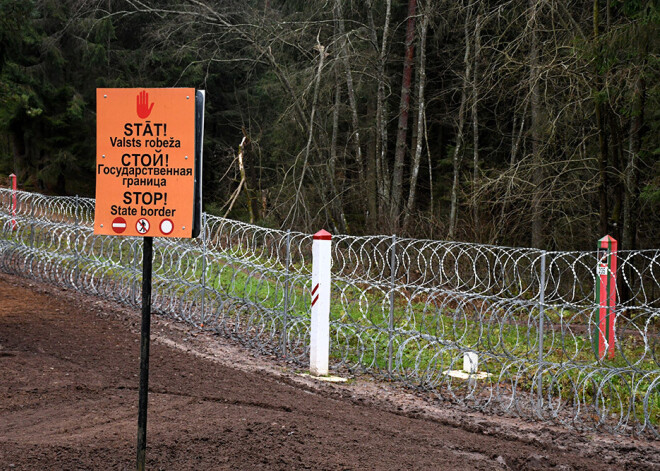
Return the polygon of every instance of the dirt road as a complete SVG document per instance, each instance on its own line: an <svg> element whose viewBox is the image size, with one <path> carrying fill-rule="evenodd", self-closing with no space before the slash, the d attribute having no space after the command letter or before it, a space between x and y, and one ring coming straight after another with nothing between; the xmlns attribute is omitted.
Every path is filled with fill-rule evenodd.
<svg viewBox="0 0 660 471"><path fill-rule="evenodd" d="M623 438L597 438L508 419L461 413L367 378L357 378L344 385L326 384L298 376L292 368L258 356L220 337L196 332L166 319L153 319L152 332L147 463L149 469L176 470L233 469L400 470L607 469L660 469L660 444ZM137 393L139 361L139 313L115 304L0 273L0 469L37 470L84 470L134 469L137 426Z"/></svg>

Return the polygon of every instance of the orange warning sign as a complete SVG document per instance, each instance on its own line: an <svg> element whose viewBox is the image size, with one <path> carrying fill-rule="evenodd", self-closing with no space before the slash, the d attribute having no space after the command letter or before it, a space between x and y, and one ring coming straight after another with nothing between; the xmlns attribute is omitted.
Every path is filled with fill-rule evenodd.
<svg viewBox="0 0 660 471"><path fill-rule="evenodd" d="M195 89L187 88L165 89L97 89L97 136L95 234L108 235L170 237L192 237L195 188Z"/></svg>

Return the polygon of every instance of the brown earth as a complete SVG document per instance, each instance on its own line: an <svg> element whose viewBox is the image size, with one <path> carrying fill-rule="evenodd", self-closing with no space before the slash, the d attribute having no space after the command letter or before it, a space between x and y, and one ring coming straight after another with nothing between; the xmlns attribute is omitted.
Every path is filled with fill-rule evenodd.
<svg viewBox="0 0 660 471"><path fill-rule="evenodd" d="M214 334L199 332L170 320L154 317L152 327L147 462L147 469L178 470L245 469L392 470L429 469L450 470L555 469L559 470L660 469L660 443L605 435L586 435L560 428L457 410L423 395L365 377L354 378L345 384L328 384L298 375L292 365L258 355ZM137 391L139 367L139 313L117 304L0 273L0 470L89 470L134 469L137 426Z"/></svg>

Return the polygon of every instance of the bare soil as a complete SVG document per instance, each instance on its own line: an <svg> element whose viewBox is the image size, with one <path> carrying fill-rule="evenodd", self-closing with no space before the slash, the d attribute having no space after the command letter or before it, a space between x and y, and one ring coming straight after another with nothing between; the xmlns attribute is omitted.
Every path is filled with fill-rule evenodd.
<svg viewBox="0 0 660 471"><path fill-rule="evenodd" d="M152 322L147 469L172 470L214 470L231 469L400 470L425 469L458 470L602 470L607 469L660 470L660 443L630 438L582 434L562 428L459 410L424 395L366 377L353 378L346 384L330 384L301 376L294 366L269 357L260 356L230 340L155 316ZM106 470L135 468L139 361L139 312L111 302L0 273L0 470Z"/></svg>

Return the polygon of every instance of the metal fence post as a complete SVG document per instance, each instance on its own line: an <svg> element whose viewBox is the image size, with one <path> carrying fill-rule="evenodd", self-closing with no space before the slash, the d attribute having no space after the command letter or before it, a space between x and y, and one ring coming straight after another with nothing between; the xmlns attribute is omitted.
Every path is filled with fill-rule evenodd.
<svg viewBox="0 0 660 471"><path fill-rule="evenodd" d="M130 300L131 304L136 304L136 285L138 273L137 264L137 239L133 239L131 245L132 267L131 287L130 292Z"/></svg>
<svg viewBox="0 0 660 471"><path fill-rule="evenodd" d="M543 404L542 387L543 350L544 330L544 319L545 285L546 257L546 253L544 250L541 254L540 281L539 292L539 334L538 341L539 345L538 360L538 402L539 414L542 409Z"/></svg>
<svg viewBox="0 0 660 471"><path fill-rule="evenodd" d="M79 204L79 196L75 194L75 200L74 217L75 221L74 244L75 265L74 276L74 287L77 287L79 279L80 272L79 263L79 255L77 245L77 238L79 230L79 220L78 216Z"/></svg>
<svg viewBox="0 0 660 471"><path fill-rule="evenodd" d="M30 209L29 213L30 223L30 248L32 249L34 246L34 233L35 229L34 220L34 202L32 197L30 200Z"/></svg>
<svg viewBox="0 0 660 471"><path fill-rule="evenodd" d="M11 230L16 230L16 221L15 216L16 218L17 202L17 176L13 173L9 176L10 180L10 189L12 190L11 207L12 220L11 221Z"/></svg>
<svg viewBox="0 0 660 471"><path fill-rule="evenodd" d="M202 249L202 264L201 283L202 287L201 296L201 326L203 329L205 322L205 302L206 280L206 268L207 246L207 239L206 235L207 221L206 213L202 213L202 227L201 231Z"/></svg>
<svg viewBox="0 0 660 471"><path fill-rule="evenodd" d="M393 348L394 311L394 297L395 283L397 271L396 261L396 236L394 233L392 236L390 266L391 264L391 280L390 295L389 297L390 305L388 321L388 375L392 376Z"/></svg>
<svg viewBox="0 0 660 471"><path fill-rule="evenodd" d="M282 341L282 353L285 360L287 356L288 332L288 321L289 299L289 286L290 254L290 230L287 230L286 237L285 271L284 290L283 322L283 329L281 343Z"/></svg>

